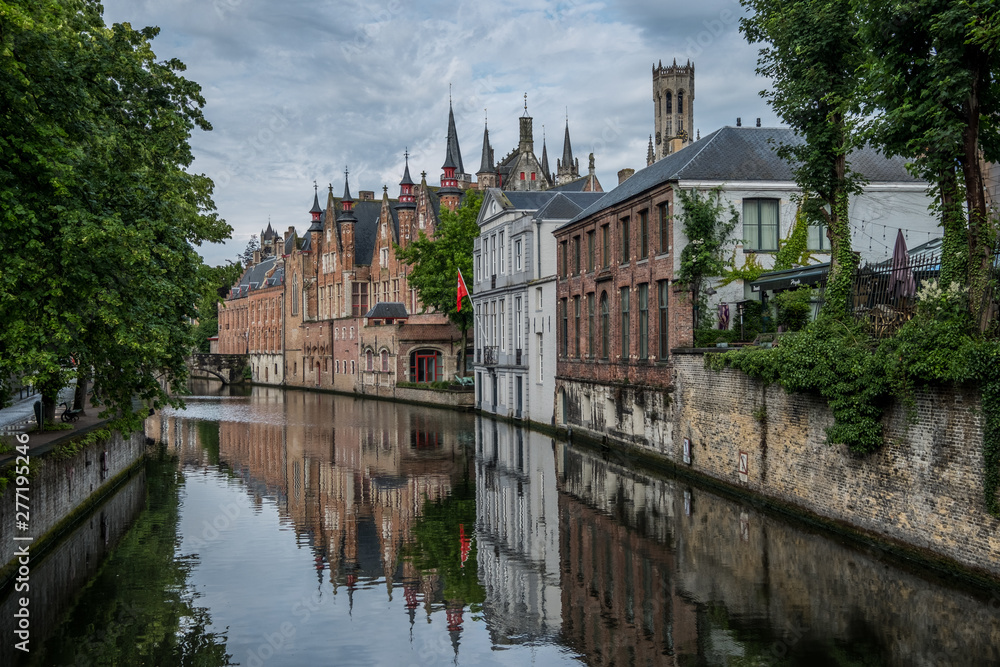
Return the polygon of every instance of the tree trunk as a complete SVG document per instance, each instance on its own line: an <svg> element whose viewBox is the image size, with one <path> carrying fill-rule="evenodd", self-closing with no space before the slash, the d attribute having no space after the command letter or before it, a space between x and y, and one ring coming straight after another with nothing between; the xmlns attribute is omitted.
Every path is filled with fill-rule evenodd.
<svg viewBox="0 0 1000 667"><path fill-rule="evenodd" d="M460 352L460 363L459 372L461 377L466 377L467 359L466 359L468 336L468 326L463 326L461 330L462 336L462 344Z"/></svg>
<svg viewBox="0 0 1000 667"><path fill-rule="evenodd" d="M86 399L89 382L89 376L83 372L78 375L73 404L73 410L79 410L81 416L86 416Z"/></svg>
<svg viewBox="0 0 1000 667"><path fill-rule="evenodd" d="M978 92L984 86L983 73L975 68L973 84L966 106L967 118L963 133L964 152L962 166L965 185L968 216L968 263L969 305L975 322L982 324L980 320L985 305L984 301L990 276L990 251L994 241L990 228L986 205L980 153L978 143L980 123L980 104Z"/></svg>
<svg viewBox="0 0 1000 667"><path fill-rule="evenodd" d="M940 281L941 286L946 287L955 282L961 285L966 284L968 276L968 238L962 204L959 195L959 188L956 171L952 168L941 173L938 184L941 202L941 210L943 234Z"/></svg>

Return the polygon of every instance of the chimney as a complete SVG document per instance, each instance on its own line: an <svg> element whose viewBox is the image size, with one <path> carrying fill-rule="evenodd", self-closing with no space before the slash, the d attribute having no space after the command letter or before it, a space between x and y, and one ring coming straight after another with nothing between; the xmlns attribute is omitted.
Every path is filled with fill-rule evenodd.
<svg viewBox="0 0 1000 667"><path fill-rule="evenodd" d="M741 127L741 119L739 116L736 120L736 125L737 127Z"/></svg>
<svg viewBox="0 0 1000 667"><path fill-rule="evenodd" d="M623 168L618 173L618 184L620 185L626 181L629 178L634 175L636 169L628 168Z"/></svg>
<svg viewBox="0 0 1000 667"><path fill-rule="evenodd" d="M683 148L683 139L677 137L670 140L670 154L675 153Z"/></svg>
<svg viewBox="0 0 1000 667"><path fill-rule="evenodd" d="M290 226L284 234L284 240L287 241L289 237L293 235L294 233L294 227Z"/></svg>
<svg viewBox="0 0 1000 667"><path fill-rule="evenodd" d="M360 190L359 193L359 201L374 201L374 191L370 191Z"/></svg>
<svg viewBox="0 0 1000 667"><path fill-rule="evenodd" d="M756 120L756 127L761 127L761 118L758 117Z"/></svg>
<svg viewBox="0 0 1000 667"><path fill-rule="evenodd" d="M261 260L261 252L258 248L258 250L254 250L253 255L253 261L254 265L259 264Z"/></svg>

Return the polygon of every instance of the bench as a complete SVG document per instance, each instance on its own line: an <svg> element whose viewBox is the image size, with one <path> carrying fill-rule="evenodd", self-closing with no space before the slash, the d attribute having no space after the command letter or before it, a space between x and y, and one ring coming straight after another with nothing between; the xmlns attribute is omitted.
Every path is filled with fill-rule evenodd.
<svg viewBox="0 0 1000 667"><path fill-rule="evenodd" d="M67 423L76 422L83 411L70 409L67 402L60 403L65 408L61 416L61 421Z"/></svg>

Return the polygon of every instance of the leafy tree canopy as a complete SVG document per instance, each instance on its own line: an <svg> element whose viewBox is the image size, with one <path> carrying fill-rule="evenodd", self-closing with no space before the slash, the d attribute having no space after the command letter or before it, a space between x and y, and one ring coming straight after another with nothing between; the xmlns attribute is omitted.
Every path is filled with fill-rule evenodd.
<svg viewBox="0 0 1000 667"><path fill-rule="evenodd" d="M864 56L858 36L856 13L850 3L833 0L740 0L753 14L741 20L741 29L749 42L760 44L757 73L773 80L773 87L761 93L783 121L805 140L801 144L779 146L779 155L793 163L796 181L805 195L816 195L827 207L822 209L831 243L831 270L827 286L825 311L835 314L846 312L853 258L848 220L848 195L859 191L863 179L848 166L847 155L858 144L859 136L856 130L859 80L858 69Z"/></svg>
<svg viewBox="0 0 1000 667"><path fill-rule="evenodd" d="M396 246L397 257L412 267L407 278L410 286L416 290L423 305L445 314L462 331L464 340L473 321L473 313L470 303L464 300L462 311L457 310L457 275L460 268L469 287L473 273L473 240L480 234L477 221L482 202L482 194L476 190L467 190L464 195L461 205L453 212L445 208L440 210L440 220L432 238L420 231L418 238L405 247ZM464 369L464 363L459 367Z"/></svg>
<svg viewBox="0 0 1000 667"><path fill-rule="evenodd" d="M0 0L0 252L4 258L0 283L0 389L19 374L32 376L51 414L58 389L72 376L71 363L93 375L95 395L116 414L130 415L134 396L155 407L168 399L159 378L176 386L185 377L184 358L192 342L189 318L195 318L202 285L195 244L225 240L232 229L214 213L211 179L186 171L192 160L188 139L193 128L212 129L201 110L204 104L199 86L180 75L186 67L179 60L157 61L150 45L158 28L133 29L129 24L104 25L101 5L93 0Z"/></svg>

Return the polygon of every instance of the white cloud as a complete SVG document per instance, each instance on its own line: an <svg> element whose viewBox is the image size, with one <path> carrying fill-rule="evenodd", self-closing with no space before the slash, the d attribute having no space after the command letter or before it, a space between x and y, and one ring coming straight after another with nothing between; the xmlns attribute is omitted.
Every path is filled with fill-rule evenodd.
<svg viewBox="0 0 1000 667"><path fill-rule="evenodd" d="M693 5L622 0L616 4L565 0L482 3L472 1L413 3L385 0L372 3L301 0L277 4L259 0L107 0L105 20L162 27L153 47L161 58L178 57L188 65L187 77L202 85L214 131L191 137L196 160L192 168L216 180L215 200L222 216L234 227L233 240L224 246L200 249L211 264L233 258L270 219L276 228L307 227L313 180L342 192L344 167L350 167L352 193L364 188L380 194L384 183L395 196L403 167L403 151L408 147L413 178L426 169L428 182L437 183L444 154L450 82L466 170L473 173L479 166L484 110L488 109L491 140L499 159L516 145L525 91L539 154L544 125L551 169L560 155L567 110L575 155L586 170L588 153L595 152L598 174L607 189L616 184L618 169L644 167L647 141L653 126L651 67L654 62L693 59L696 65L695 125L705 134L742 116L747 124L760 115L769 126L776 120L757 93L766 83L754 75L756 49L745 44L738 32L739 3L732 0L711 0Z"/></svg>

